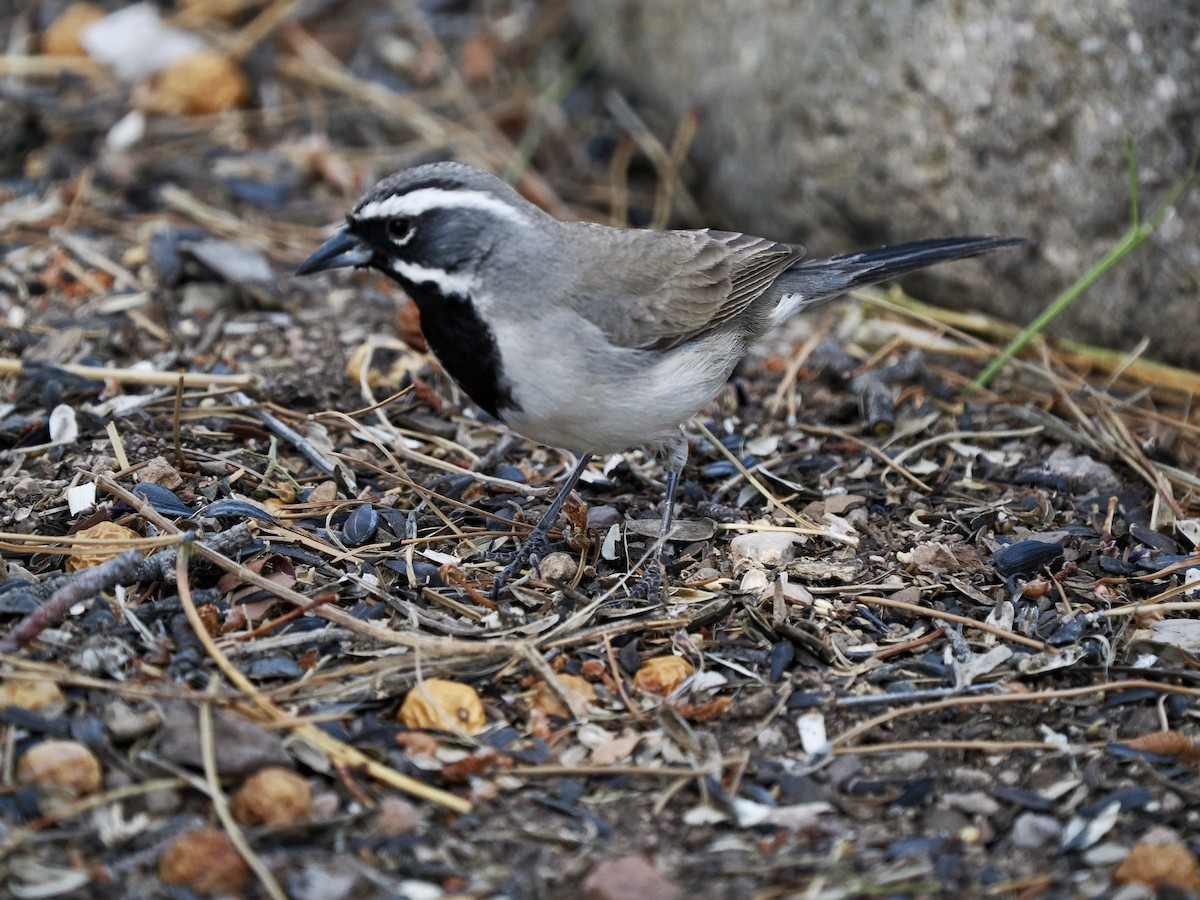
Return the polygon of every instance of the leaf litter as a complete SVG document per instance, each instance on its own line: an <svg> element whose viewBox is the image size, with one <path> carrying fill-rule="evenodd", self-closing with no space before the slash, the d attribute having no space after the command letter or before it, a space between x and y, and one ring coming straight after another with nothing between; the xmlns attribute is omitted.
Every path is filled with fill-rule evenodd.
<svg viewBox="0 0 1200 900"><path fill-rule="evenodd" d="M547 64L567 74L579 47L558 4L447 11L428 4L302 14L288 4L191 4L159 24L221 49L221 63L119 81L60 28L54 55L31 52L46 22L9 15L5 70L22 88L0 98L28 141L0 146L5 394L0 398L1 708L6 784L0 795L0 865L15 895L153 895L164 883L257 896L604 896L640 878L662 896L849 896L869 892L1070 896L1132 883L1194 891L1196 764L1197 425L1195 375L1045 342L1012 364L992 391L969 387L1006 332L986 318L943 315L888 291L810 317L765 342L688 432L693 449L667 554L670 594L651 603L628 597L624 586L655 538L657 463L632 452L595 466L561 521L557 551L513 588L515 623L491 608L492 551L511 548L532 525L571 459L513 438L475 412L425 354L411 308L378 276L352 273L315 286L286 277L367 182L417 160L447 155L516 175L525 194L556 214L635 223L701 225L679 175L695 122L682 121L667 144L583 73L555 116L544 109ZM188 91L206 77L234 79L206 96L235 98L226 110L197 115Z"/></svg>

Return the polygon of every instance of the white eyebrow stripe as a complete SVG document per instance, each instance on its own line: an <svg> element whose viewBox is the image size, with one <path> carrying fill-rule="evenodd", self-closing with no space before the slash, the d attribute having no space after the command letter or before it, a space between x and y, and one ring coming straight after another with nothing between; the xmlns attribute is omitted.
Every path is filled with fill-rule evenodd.
<svg viewBox="0 0 1200 900"><path fill-rule="evenodd" d="M402 216L414 217L431 209L439 208L458 209L473 209L483 211L517 224L528 224L528 220L518 209L486 192L469 190L447 190L439 188L422 188L408 193L390 196L366 203L355 212L355 218L369 219Z"/></svg>
<svg viewBox="0 0 1200 900"><path fill-rule="evenodd" d="M390 262L390 267L399 277L415 284L433 284L441 294L469 298L474 295L479 285L478 279L474 275L451 273L443 269L427 267L393 258Z"/></svg>

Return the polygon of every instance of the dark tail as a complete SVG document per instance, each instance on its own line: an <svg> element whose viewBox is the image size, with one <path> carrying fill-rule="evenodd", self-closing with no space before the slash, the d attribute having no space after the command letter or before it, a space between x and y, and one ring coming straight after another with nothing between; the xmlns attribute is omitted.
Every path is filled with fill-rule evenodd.
<svg viewBox="0 0 1200 900"><path fill-rule="evenodd" d="M781 275L773 287L783 295L772 317L775 323L783 322L801 309L836 297L855 289L886 281L940 263L973 257L1002 249L1030 245L1031 241L1020 238L974 237L951 237L926 240L857 253L841 255L822 260L802 261Z"/></svg>

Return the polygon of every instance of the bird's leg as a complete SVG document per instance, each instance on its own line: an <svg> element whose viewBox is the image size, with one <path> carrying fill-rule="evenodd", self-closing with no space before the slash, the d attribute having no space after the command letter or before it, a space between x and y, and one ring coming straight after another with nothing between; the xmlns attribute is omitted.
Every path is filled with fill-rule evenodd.
<svg viewBox="0 0 1200 900"><path fill-rule="evenodd" d="M492 595L493 601L497 600L506 583L516 575L529 560L538 560L549 546L548 534L557 519L567 498L578 482L592 458L592 454L583 454L576 465L568 475L558 493L540 520L494 581Z"/></svg>
<svg viewBox="0 0 1200 900"><path fill-rule="evenodd" d="M682 427L676 437L660 446L659 450L665 461L666 474L665 478L666 496L658 537L645 564L643 573L630 591L631 595L647 599L658 597L662 593L663 569L661 559L665 543L671 531L674 507L674 498L681 472L687 460L688 446Z"/></svg>
<svg viewBox="0 0 1200 900"><path fill-rule="evenodd" d="M663 581L663 570L661 559L663 549L672 526L674 499L680 473L675 468L668 468L665 480L666 494L664 511L657 539L645 564L644 572L630 591L631 595L647 599L655 597L661 593Z"/></svg>

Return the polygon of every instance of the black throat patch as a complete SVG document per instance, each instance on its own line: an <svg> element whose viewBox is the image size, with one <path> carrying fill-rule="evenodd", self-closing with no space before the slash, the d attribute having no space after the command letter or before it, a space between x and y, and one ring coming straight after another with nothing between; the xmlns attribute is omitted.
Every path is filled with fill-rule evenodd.
<svg viewBox="0 0 1200 900"><path fill-rule="evenodd" d="M515 401L505 375L493 332L480 316L469 299L442 293L429 283L417 284L405 282L404 286L418 306L423 334L436 358L457 383L479 407L494 417L501 418L500 409L517 410L521 407Z"/></svg>

